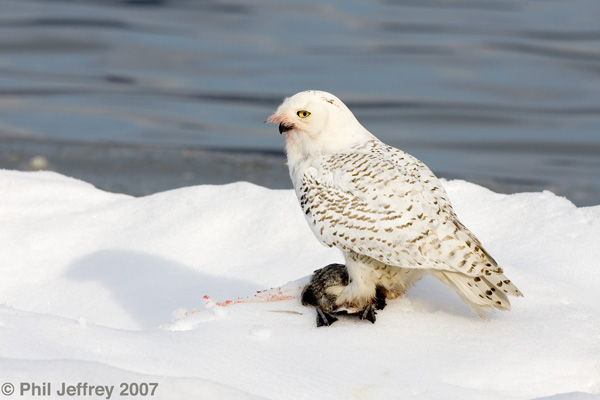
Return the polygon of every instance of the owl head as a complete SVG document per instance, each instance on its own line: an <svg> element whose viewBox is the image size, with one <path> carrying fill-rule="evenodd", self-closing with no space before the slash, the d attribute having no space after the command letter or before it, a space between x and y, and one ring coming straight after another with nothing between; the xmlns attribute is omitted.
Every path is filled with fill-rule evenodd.
<svg viewBox="0 0 600 400"><path fill-rule="evenodd" d="M304 157L317 154L335 153L344 150L361 141L367 140L372 136L361 125L347 106L337 97L327 92L315 90L311 90L298 93L284 100L273 115L268 118L267 122L278 124L280 134L286 133L286 149L289 157Z"/></svg>

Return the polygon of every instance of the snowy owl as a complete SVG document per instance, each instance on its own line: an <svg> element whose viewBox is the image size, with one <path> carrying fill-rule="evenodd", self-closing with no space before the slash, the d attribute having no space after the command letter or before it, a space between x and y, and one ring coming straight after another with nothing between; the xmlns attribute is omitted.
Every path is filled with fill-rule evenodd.
<svg viewBox="0 0 600 400"><path fill-rule="evenodd" d="M392 299L402 295L425 274L429 274L453 288L478 316L484 317L486 311L511 309L507 295L522 296L476 237L459 221L441 184L429 168L413 156L383 143L362 126L346 105L335 96L327 92L311 90L298 93L284 100L268 121L279 125L279 132L286 134L286 152L291 179L304 214L314 234L322 244L340 249L345 259L345 268L328 266L316 272L303 294L304 302L318 306L317 325L328 325L336 319L330 314L343 310L375 322L375 309L383 308L382 298Z"/></svg>

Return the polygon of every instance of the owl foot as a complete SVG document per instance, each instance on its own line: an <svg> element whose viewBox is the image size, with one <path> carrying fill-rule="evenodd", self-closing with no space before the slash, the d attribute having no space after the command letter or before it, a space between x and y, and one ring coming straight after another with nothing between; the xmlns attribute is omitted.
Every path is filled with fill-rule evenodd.
<svg viewBox="0 0 600 400"><path fill-rule="evenodd" d="M376 320L376 313L375 308L373 305L369 305L362 311L358 313L357 313L360 319L363 320L365 319L369 321L374 324Z"/></svg>
<svg viewBox="0 0 600 400"><path fill-rule="evenodd" d="M385 308L386 304L387 291L382 287L377 285L376 290L376 295L374 303L377 310L382 310Z"/></svg>
<svg viewBox="0 0 600 400"><path fill-rule="evenodd" d="M374 324L376 320L376 310L381 310L385 308L386 304L386 297L384 289L377 286L376 296L372 304L368 305L365 309L356 313L359 317L362 320L366 319L367 320Z"/></svg>

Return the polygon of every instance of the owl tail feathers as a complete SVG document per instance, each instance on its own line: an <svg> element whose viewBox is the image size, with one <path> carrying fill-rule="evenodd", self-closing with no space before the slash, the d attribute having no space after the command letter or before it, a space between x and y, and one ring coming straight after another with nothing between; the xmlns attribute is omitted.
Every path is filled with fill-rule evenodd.
<svg viewBox="0 0 600 400"><path fill-rule="evenodd" d="M432 275L455 290L464 302L480 317L486 319L486 312L490 312L496 309L507 311L511 308L507 295L522 296L521 292L502 274L494 274L490 276L469 276L458 272L442 271L433 271Z"/></svg>

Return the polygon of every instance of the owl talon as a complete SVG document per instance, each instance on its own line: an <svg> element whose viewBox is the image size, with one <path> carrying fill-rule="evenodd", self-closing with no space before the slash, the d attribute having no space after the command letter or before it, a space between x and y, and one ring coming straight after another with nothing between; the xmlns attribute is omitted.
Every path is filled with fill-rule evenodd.
<svg viewBox="0 0 600 400"><path fill-rule="evenodd" d="M386 290L379 286L377 286L375 302L375 306L377 310L382 310L385 308L386 304Z"/></svg>
<svg viewBox="0 0 600 400"><path fill-rule="evenodd" d="M361 320L367 320L374 324L376 320L376 313L374 305L370 305L362 311L358 313Z"/></svg>

